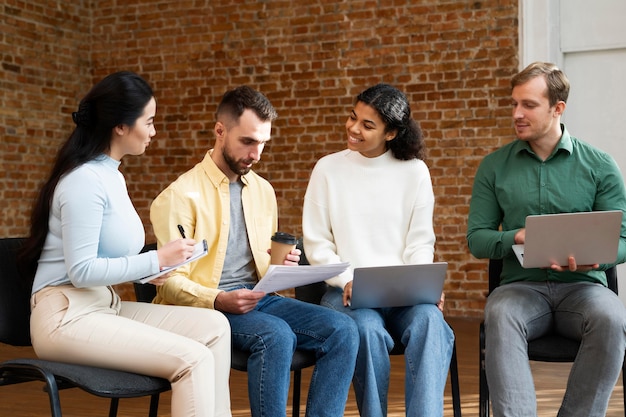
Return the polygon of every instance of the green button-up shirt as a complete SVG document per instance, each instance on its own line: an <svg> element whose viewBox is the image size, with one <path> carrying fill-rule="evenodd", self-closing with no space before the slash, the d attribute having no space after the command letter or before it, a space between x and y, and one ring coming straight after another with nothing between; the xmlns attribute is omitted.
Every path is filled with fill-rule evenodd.
<svg viewBox="0 0 626 417"><path fill-rule="evenodd" d="M470 252L478 258L503 259L502 283L517 281L591 281L606 284L605 270L613 265L600 265L600 271L580 272L556 272L549 269L525 269L518 262L512 250L515 235L518 230L525 227L525 220L528 215L611 210L626 212L626 195L623 178L617 164L611 156L570 135L562 124L563 134L553 153L543 162L524 140L515 140L485 157L478 168L474 182L469 214L467 237ZM623 214L617 262L622 263L626 261L626 218Z"/></svg>

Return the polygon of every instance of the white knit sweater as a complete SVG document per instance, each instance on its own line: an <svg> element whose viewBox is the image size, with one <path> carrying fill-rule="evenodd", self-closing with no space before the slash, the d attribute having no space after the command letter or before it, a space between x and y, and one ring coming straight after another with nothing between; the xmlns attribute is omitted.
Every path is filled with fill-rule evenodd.
<svg viewBox="0 0 626 417"><path fill-rule="evenodd" d="M357 152L345 150L321 158L314 167L305 196L303 212L303 230L305 254L311 264L323 264L347 261L352 265L346 272L327 281L330 285L342 288L351 280L354 267L429 263L433 262L435 238L432 221L433 216L434 198L429 170L422 160L401 161L394 158L390 151L376 158L367 158Z"/></svg>

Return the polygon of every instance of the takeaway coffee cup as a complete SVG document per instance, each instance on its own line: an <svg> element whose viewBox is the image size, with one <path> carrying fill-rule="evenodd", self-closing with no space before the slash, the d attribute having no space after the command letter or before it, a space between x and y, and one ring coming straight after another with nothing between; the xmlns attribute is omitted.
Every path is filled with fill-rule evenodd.
<svg viewBox="0 0 626 417"><path fill-rule="evenodd" d="M282 232L276 232L271 238L271 264L282 265L284 261L287 254L296 247L297 241L296 237L290 234Z"/></svg>

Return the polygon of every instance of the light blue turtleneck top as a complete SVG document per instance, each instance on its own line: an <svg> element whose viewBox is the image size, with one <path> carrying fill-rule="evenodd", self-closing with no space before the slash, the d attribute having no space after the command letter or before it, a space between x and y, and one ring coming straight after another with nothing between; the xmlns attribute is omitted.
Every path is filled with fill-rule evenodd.
<svg viewBox="0 0 626 417"><path fill-rule="evenodd" d="M54 192L49 219L49 230L40 259L33 286L32 293L48 286L56 286L70 283L77 287L88 287L110 285L136 280L160 270L156 250L138 255L144 244L145 234L142 223L129 197L124 178L119 169L120 162L102 154L97 158L78 167L64 176L59 182Z"/></svg>

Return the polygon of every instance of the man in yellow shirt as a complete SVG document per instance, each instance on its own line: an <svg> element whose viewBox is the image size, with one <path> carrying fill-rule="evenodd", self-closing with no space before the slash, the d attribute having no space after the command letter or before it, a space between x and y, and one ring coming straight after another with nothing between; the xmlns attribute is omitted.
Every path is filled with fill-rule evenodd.
<svg viewBox="0 0 626 417"><path fill-rule="evenodd" d="M355 324L349 317L332 310L286 297L250 291L268 269L270 261L268 251L272 234L277 230L278 218L276 197L272 185L250 169L260 160L264 146L270 139L271 123L277 116L275 109L264 95L246 86L227 91L218 107L215 127L216 143L200 163L182 175L156 198L151 207L151 219L159 245L179 235L178 225L182 225L188 236L197 240L206 239L209 247L209 255L176 270L159 290L155 302L211 308L224 312L232 327L232 346L252 353L248 362L248 386L252 417L285 417L289 385L291 359L296 348L316 352L317 361L310 385L306 415L335 417L343 414L356 359L358 336ZM296 249L286 256L283 264L297 266L300 252Z"/></svg>

